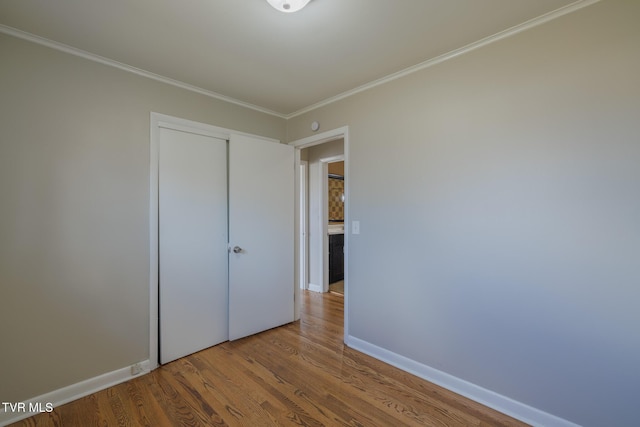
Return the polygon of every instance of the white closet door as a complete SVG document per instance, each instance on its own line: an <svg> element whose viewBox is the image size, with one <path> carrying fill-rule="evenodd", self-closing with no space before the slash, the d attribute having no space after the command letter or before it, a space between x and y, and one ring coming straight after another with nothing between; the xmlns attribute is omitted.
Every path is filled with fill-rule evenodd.
<svg viewBox="0 0 640 427"><path fill-rule="evenodd" d="M159 159L159 275L160 361L165 363L219 343L228 340L227 174L227 142L221 139L170 129L162 128L160 132Z"/></svg>
<svg viewBox="0 0 640 427"><path fill-rule="evenodd" d="M294 317L294 147L245 136L231 135L229 147L229 240L231 249L236 248L237 253L232 250L229 257L229 338L233 340L291 322Z"/></svg>

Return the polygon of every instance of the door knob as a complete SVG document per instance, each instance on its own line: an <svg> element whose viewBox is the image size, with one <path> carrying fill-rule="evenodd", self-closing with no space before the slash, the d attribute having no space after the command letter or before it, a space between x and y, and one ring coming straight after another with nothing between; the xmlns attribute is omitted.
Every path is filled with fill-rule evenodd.
<svg viewBox="0 0 640 427"><path fill-rule="evenodd" d="M241 247L237 246L234 246L232 250L233 250L233 252L237 254L242 252L243 251Z"/></svg>

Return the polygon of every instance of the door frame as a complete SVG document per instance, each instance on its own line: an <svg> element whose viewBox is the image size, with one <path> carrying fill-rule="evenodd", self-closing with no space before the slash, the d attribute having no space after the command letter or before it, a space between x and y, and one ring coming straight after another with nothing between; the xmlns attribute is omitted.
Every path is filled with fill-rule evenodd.
<svg viewBox="0 0 640 427"><path fill-rule="evenodd" d="M298 181L299 188L298 195L298 234L299 249L298 254L299 271L298 278L299 282L298 287L304 290L308 290L308 273L309 269L308 256L308 161L301 160L298 169L299 172Z"/></svg>
<svg viewBox="0 0 640 427"><path fill-rule="evenodd" d="M344 234L344 267L345 273L344 284L345 288L344 299L344 338L349 337L348 306L349 302L348 279L349 233L351 228L349 222L350 215L349 211L350 201L349 158L349 126L345 126L300 139L289 142L295 149L295 171L296 175L295 182L295 195L296 199L294 204L296 209L295 215L296 221L295 228L298 234L300 229L299 222L300 190L299 186L300 178L299 178L301 158L301 149L340 139L344 141L343 151L345 171L344 175L345 179ZM299 235L295 240L294 250L297 255L295 265L297 278L299 277L300 265L299 266L300 252L299 242L300 240ZM301 299L296 294L295 319L299 319L300 315L300 303ZM296 293L300 293L300 286L295 286Z"/></svg>
<svg viewBox="0 0 640 427"><path fill-rule="evenodd" d="M232 135L243 135L271 142L280 143L279 140L229 129L159 113L150 112L150 172L149 221L149 367L152 371L159 366L159 251L159 235L158 200L159 188L158 184L159 174L159 153L160 129L165 128L223 139L229 141Z"/></svg>

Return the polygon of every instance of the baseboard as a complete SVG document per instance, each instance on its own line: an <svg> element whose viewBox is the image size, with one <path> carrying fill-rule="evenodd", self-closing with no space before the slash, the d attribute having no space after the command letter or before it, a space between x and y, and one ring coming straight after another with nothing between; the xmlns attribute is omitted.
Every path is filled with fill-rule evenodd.
<svg viewBox="0 0 640 427"><path fill-rule="evenodd" d="M436 369L372 344L366 341L348 335L345 340L345 344L354 349L447 389L500 412L510 416L533 426L556 427L581 427L576 424L522 403Z"/></svg>
<svg viewBox="0 0 640 427"><path fill-rule="evenodd" d="M137 364L106 373L54 391L20 402L11 402L14 404L24 404L24 410L15 411L5 410L6 405L0 405L0 427L16 422L42 412L50 412L51 404L54 409L59 406L72 401L126 381L150 372L150 364L148 359ZM138 373L132 374L134 366L141 369Z"/></svg>
<svg viewBox="0 0 640 427"><path fill-rule="evenodd" d="M323 292L323 288L322 285L318 285L310 283L309 282L308 289L310 291L322 293Z"/></svg>

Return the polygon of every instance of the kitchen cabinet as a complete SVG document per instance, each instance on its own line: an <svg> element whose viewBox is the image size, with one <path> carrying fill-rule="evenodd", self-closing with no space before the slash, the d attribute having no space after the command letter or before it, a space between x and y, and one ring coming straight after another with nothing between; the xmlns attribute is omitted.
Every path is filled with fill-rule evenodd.
<svg viewBox="0 0 640 427"><path fill-rule="evenodd" d="M334 283L341 280L344 280L344 254L343 250L344 242L344 234L331 234L329 237L329 283Z"/></svg>

